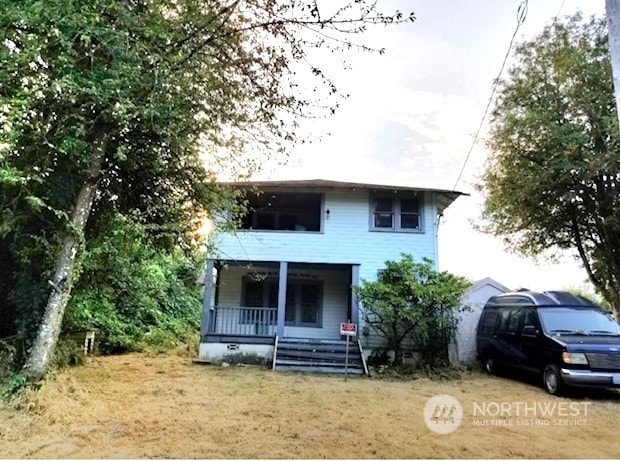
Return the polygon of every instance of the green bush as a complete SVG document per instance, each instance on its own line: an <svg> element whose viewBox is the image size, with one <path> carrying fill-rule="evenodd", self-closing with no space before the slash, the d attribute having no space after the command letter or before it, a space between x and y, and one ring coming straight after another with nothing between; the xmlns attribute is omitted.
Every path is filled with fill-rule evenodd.
<svg viewBox="0 0 620 461"><path fill-rule="evenodd" d="M0 381L9 377L17 369L19 350L17 336L12 338L7 338L0 340Z"/></svg>
<svg viewBox="0 0 620 461"><path fill-rule="evenodd" d="M144 226L119 215L104 237L90 244L85 256L81 276L68 307L64 323L65 329L94 329L99 350L104 353L170 348L182 342L199 328L201 304L201 293L196 283L199 266L198 259L190 257L179 251L165 252L154 248L149 241Z"/></svg>
<svg viewBox="0 0 620 461"><path fill-rule="evenodd" d="M0 397L6 399L10 399L19 395L22 390L28 383L26 376L19 374L12 374L9 378L6 383L3 387L0 393Z"/></svg>
<svg viewBox="0 0 620 461"><path fill-rule="evenodd" d="M407 340L413 341L417 349L422 352L422 364L437 367L448 365L448 346L456 331L456 313L461 309L460 298L470 284L464 278L445 272L436 271L431 260L424 259L419 263L414 262L413 255L402 253L400 261L386 261L385 268L378 271L376 280L372 281L362 280L360 286L354 287L355 292L364 307L362 313L364 321L377 335L385 340L388 349L394 352L393 366L398 367L403 366L404 346Z"/></svg>
<svg viewBox="0 0 620 461"><path fill-rule="evenodd" d="M51 364L51 368L60 368L72 365L79 365L83 363L84 359L84 354L83 345L79 343L74 339L70 338L61 338L56 346Z"/></svg>

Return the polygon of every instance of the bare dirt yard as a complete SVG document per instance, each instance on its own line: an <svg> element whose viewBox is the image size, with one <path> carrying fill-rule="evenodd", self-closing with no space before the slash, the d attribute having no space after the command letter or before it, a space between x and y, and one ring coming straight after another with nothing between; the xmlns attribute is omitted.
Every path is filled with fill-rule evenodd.
<svg viewBox="0 0 620 461"><path fill-rule="evenodd" d="M618 427L620 420L620 396L614 392L579 394L566 399L548 396L535 383L491 377L472 372L452 380L396 380L354 378L345 383L341 376L322 376L274 372L261 368L204 366L193 364L190 358L171 355L134 355L91 358L85 366L62 370L39 390L23 397L17 402L0 406L0 457L23 458L396 458L440 457L619 458ZM423 411L427 400L438 394L448 394L459 400L463 410L463 421L453 433L443 435L430 431L424 422Z"/></svg>

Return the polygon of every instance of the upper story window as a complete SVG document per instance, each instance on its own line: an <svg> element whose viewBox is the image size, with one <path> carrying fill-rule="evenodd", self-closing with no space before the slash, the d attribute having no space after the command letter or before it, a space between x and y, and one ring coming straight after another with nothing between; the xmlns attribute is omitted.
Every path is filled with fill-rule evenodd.
<svg viewBox="0 0 620 461"><path fill-rule="evenodd" d="M371 230L392 231L404 231L413 232L422 230L422 203L421 196L417 194L380 194L379 193L371 195Z"/></svg>
<svg viewBox="0 0 620 461"><path fill-rule="evenodd" d="M248 202L248 211L241 223L241 229L290 231L298 231L321 232L321 221L322 195L317 193L271 193L267 192L262 194L249 194L247 198Z"/></svg>

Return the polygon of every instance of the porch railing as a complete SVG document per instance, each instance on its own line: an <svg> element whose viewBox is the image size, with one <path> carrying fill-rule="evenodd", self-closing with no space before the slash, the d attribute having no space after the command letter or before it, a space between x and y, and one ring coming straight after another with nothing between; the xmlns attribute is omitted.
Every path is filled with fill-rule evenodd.
<svg viewBox="0 0 620 461"><path fill-rule="evenodd" d="M255 307L235 307L215 306L211 308L208 333L247 336L275 336L277 328L277 308Z"/></svg>

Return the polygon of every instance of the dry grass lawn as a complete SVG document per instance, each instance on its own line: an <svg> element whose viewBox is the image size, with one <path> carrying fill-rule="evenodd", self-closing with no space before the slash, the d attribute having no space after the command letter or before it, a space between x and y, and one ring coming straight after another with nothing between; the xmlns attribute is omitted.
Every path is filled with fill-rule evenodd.
<svg viewBox="0 0 620 461"><path fill-rule="evenodd" d="M226 368L195 365L187 357L171 356L126 355L91 359L85 366L65 370L47 382L39 392L24 397L18 405L0 407L0 456L12 458L135 458L152 457L179 458L430 458L440 457L619 458L618 427L620 420L620 398L615 394L576 396L572 400L549 397L536 385L471 373L459 379L398 381L358 378L344 382L342 377L279 373L257 368L237 367ZM502 402L575 402L588 404L588 414L578 416L586 426L557 426L558 414L543 418L549 426L522 426L515 419L510 426L475 426L472 411L474 402ZM460 399L464 409L464 421L453 434L439 435L426 428L422 414L427 399L442 392Z"/></svg>

